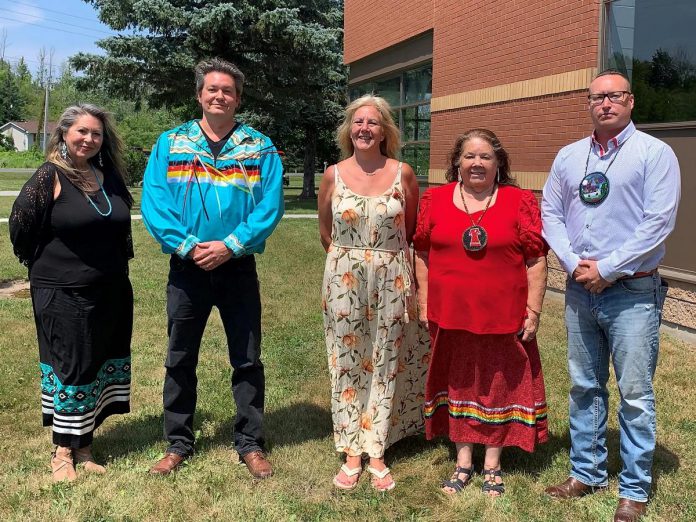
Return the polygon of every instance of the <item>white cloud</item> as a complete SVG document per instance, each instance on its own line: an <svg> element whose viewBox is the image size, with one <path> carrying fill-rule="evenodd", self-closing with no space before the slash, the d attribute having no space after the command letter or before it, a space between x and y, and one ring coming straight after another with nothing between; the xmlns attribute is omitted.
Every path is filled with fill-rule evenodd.
<svg viewBox="0 0 696 522"><path fill-rule="evenodd" d="M28 23L33 24L40 23L45 20L45 13L37 6L32 4L20 2L14 2L3 10L5 17L13 19L11 20L6 19L2 20L7 27L18 27Z"/></svg>

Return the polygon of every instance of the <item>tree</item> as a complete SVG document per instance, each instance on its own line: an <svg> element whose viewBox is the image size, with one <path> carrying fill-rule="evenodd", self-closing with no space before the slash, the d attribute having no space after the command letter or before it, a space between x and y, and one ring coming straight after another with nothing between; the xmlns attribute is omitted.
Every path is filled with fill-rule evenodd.
<svg viewBox="0 0 696 522"><path fill-rule="evenodd" d="M19 120L22 114L24 102L20 94L19 88L14 74L8 62L0 61L0 125L12 120Z"/></svg>
<svg viewBox="0 0 696 522"><path fill-rule="evenodd" d="M13 139L5 134L0 134L0 152L8 151L12 151L16 150Z"/></svg>
<svg viewBox="0 0 696 522"><path fill-rule="evenodd" d="M655 88L660 88L673 89L679 86L680 82L680 76L674 58L666 51L658 48L653 55L651 63L650 71L647 78L649 84Z"/></svg>
<svg viewBox="0 0 696 522"><path fill-rule="evenodd" d="M303 197L315 197L314 176L317 148L335 150L326 140L338 119L345 100L346 71L342 63L342 0L242 0L233 2L221 0L84 0L98 9L100 20L117 31L131 30L133 34L111 37L97 42L108 54L104 56L81 53L72 58L72 64L85 74L83 81L102 85L110 92L124 96L139 97L144 94L150 105L175 107L183 115L194 118L199 112L193 94L193 66L201 59L218 56L234 62L247 74L243 101L246 117L267 123L261 130L272 136L280 149L302 150L304 176Z"/></svg>

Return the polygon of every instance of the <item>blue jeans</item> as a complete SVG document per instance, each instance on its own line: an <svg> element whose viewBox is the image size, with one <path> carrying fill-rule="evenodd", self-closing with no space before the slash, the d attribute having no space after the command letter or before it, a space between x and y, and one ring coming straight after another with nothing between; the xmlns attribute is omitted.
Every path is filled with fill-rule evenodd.
<svg viewBox="0 0 696 522"><path fill-rule="evenodd" d="M568 361L571 384L569 403L571 447L571 476L589 486L605 486L608 480L607 463L606 432L608 411L608 395L609 361L611 357L621 399L618 414L620 429L620 453L622 461L622 470L619 476L619 497L645 503L650 493L652 464L656 435L655 397L652 382L657 362L659 347L659 328L666 289L658 274L639 278L619 280L599 294L592 294L569 277L566 290L566 321L568 336Z"/></svg>

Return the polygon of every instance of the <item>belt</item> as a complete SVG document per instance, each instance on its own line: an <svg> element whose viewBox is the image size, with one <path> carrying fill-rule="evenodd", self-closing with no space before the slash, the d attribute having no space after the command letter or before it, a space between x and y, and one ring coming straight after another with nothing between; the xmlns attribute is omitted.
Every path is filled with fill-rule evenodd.
<svg viewBox="0 0 696 522"><path fill-rule="evenodd" d="M641 278L651 276L657 273L658 269L656 268L654 269L649 271L639 272L635 272L633 275L620 277L618 280L622 280L633 279Z"/></svg>

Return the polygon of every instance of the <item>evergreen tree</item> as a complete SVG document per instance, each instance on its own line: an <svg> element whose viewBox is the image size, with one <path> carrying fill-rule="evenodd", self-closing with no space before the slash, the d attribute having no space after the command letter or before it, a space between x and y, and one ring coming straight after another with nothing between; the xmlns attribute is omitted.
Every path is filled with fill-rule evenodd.
<svg viewBox="0 0 696 522"><path fill-rule="evenodd" d="M15 120L20 120L23 108L25 103L21 96L17 81L9 63L0 60L0 125Z"/></svg>
<svg viewBox="0 0 696 522"><path fill-rule="evenodd" d="M193 66L201 59L218 56L236 63L245 73L248 79L244 89L243 108L257 121L264 121L267 125L259 129L270 135L281 149L302 150L304 176L303 197L314 197L314 175L317 150L336 152L330 141L331 131L337 124L345 99L346 72L342 62L342 30L343 0L234 0L85 0L98 10L101 21L117 31L131 30L133 34L110 37L99 42L107 56L80 53L71 60L77 69L85 72L84 82L101 84L112 93L133 97L145 95L150 105L177 107L182 116L195 117L199 114L193 91Z"/></svg>

